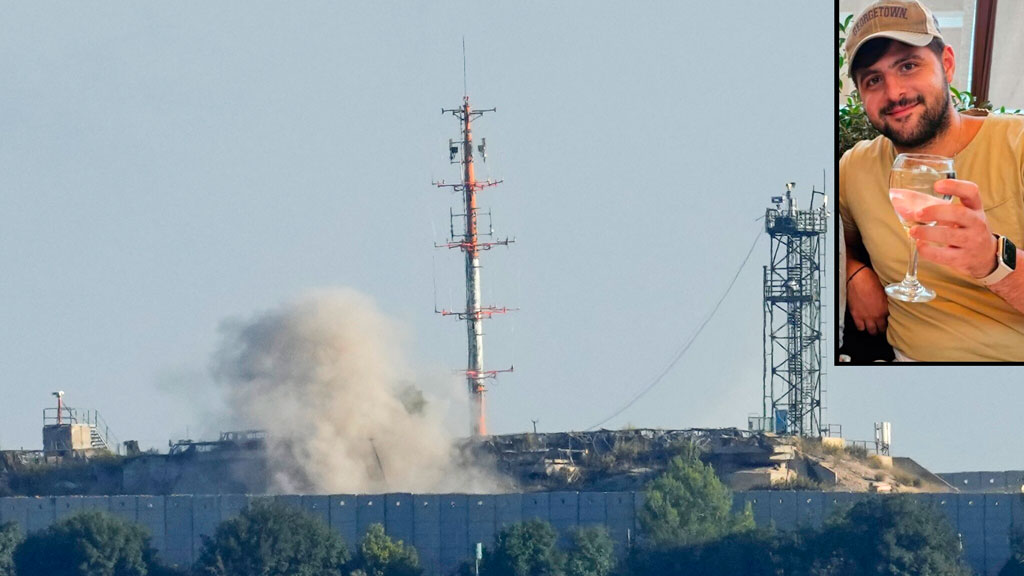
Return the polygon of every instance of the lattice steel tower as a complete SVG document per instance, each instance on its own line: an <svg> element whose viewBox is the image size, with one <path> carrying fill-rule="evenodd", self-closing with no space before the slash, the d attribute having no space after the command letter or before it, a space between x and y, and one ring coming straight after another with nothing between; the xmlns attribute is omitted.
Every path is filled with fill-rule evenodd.
<svg viewBox="0 0 1024 576"><path fill-rule="evenodd" d="M466 303L463 311L436 310L443 315L451 315L467 322L468 360L465 372L471 399L471 432L474 437L487 435L485 400L486 380L495 378L499 372L512 372L512 367L504 370L485 370L483 351L483 320L498 314L509 312L508 308L482 305L480 279L480 253L498 245L506 246L515 240L509 238L495 239L488 212L488 229L481 231L479 225L480 212L477 203L477 191L500 184L500 180L476 180L474 168L474 148L471 129L471 121L496 108L475 110L470 107L469 97L465 95L463 107L454 109L442 109L443 114L450 113L460 120L461 128L461 140L449 140L449 162L461 165L461 183L448 184L443 181L433 183L439 187L449 187L462 194L464 212L459 214L450 211L450 237L448 242L437 247L459 248L465 253L465 271ZM486 162L486 138L475 148ZM455 220L462 219L461 233L456 234ZM480 241L481 237L487 237L490 241Z"/></svg>
<svg viewBox="0 0 1024 576"><path fill-rule="evenodd" d="M785 195L771 198L775 206L766 210L765 226L770 238L770 264L764 267L764 358L763 417L766 428L777 433L820 437L822 429L822 348L821 303L822 275L825 261L824 242L827 225L827 198L823 192L813 190L808 210L798 210L792 194L795 183L787 183ZM821 195L821 205L815 208L815 199Z"/></svg>

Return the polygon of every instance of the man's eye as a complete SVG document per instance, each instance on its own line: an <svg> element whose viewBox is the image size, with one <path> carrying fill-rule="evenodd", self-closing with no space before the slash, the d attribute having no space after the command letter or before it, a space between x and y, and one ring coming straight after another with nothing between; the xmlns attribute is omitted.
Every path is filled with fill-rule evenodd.
<svg viewBox="0 0 1024 576"><path fill-rule="evenodd" d="M908 62L903 64L902 69L905 71L909 71L916 67L916 63Z"/></svg>
<svg viewBox="0 0 1024 576"><path fill-rule="evenodd" d="M865 82L865 86L871 87L872 86L876 85L879 79L877 76L875 76L868 78Z"/></svg>

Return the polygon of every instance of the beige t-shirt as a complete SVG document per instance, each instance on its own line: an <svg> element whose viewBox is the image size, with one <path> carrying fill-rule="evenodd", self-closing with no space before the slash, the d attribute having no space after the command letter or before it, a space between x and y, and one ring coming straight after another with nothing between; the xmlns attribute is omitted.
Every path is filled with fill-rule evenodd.
<svg viewBox="0 0 1024 576"><path fill-rule="evenodd" d="M938 294L932 302L911 304L889 298L888 343L918 361L955 361L980 362L1024 361L1024 314L1018 312L976 280L937 264L920 260L918 279ZM887 138L879 137L871 141L859 143L840 158L839 204L843 227L858 234L883 285L901 281L905 275L909 257L909 241L889 201L888 180L895 153L892 143ZM1024 116L989 115L976 136L953 160L957 178L978 184L989 227L995 233L1007 236L1017 247L1024 247ZM1018 271L1024 262L1018 262Z"/></svg>

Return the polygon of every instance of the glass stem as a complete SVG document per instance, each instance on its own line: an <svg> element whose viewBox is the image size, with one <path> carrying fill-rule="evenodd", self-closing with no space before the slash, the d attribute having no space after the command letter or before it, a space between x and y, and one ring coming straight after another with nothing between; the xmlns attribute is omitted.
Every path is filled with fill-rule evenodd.
<svg viewBox="0 0 1024 576"><path fill-rule="evenodd" d="M914 239L910 237L909 241L910 247L910 257L906 274L903 284L907 286L916 288L919 284L916 276L918 263L918 253L916 247L916 243Z"/></svg>

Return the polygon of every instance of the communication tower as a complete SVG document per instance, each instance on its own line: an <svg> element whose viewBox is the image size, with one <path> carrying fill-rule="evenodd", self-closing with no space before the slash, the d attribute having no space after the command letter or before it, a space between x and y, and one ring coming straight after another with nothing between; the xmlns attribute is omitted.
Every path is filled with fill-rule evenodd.
<svg viewBox="0 0 1024 576"><path fill-rule="evenodd" d="M822 436L822 351L821 300L822 276L825 260L824 241L827 225L827 198L823 192L813 190L808 210L799 210L792 194L796 183L787 183L785 195L772 198L773 207L767 209L765 219L766 231L770 237L770 263L764 269L764 371L762 428L778 433L805 436ZM815 209L815 199L821 195L821 204Z"/></svg>
<svg viewBox="0 0 1024 576"><path fill-rule="evenodd" d="M436 246L461 249L465 256L465 308L459 311L435 310L442 315L455 317L467 323L468 359L465 373L471 398L471 432L473 436L486 436L487 432L485 401L486 381L495 378L499 372L512 372L512 367L502 370L485 370L483 350L483 321L495 315L509 312L509 308L481 305L480 253L496 246L505 246L514 242L514 238L495 238L489 212L485 213L488 219L487 229L480 229L480 211L477 204L477 193L485 188L501 184L501 180L476 180L474 168L474 152L478 152L482 160L486 162L486 137L474 149L471 126L473 120L496 109L472 109L467 94L460 108L442 110L443 114L451 114L459 120L461 127L461 138L449 140L449 162L461 166L461 179L460 183L433 182L437 187L447 187L461 194L463 200L462 213L450 212L450 236L448 242ZM456 220L461 220L461 225L457 227Z"/></svg>

